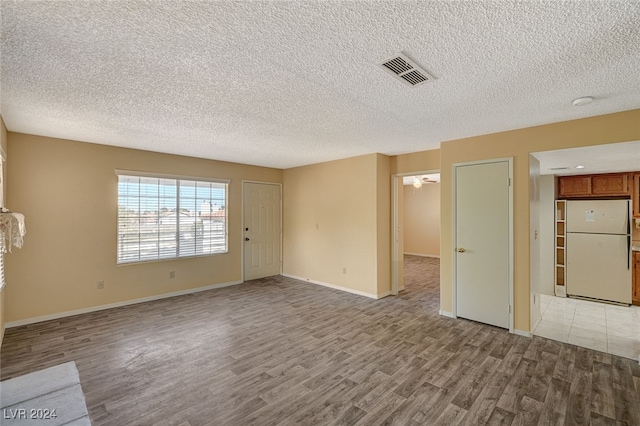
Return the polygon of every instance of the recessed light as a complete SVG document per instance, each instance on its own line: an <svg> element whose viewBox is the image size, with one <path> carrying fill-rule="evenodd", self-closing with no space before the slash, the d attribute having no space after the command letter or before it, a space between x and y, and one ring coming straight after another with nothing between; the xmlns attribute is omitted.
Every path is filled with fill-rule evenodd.
<svg viewBox="0 0 640 426"><path fill-rule="evenodd" d="M572 103L574 107L575 106L581 106L586 105L592 102L593 102L594 98L589 96L585 96L587 97L582 97L574 99Z"/></svg>
<svg viewBox="0 0 640 426"><path fill-rule="evenodd" d="M574 168L578 169L582 169L586 167L583 165L579 165Z"/></svg>

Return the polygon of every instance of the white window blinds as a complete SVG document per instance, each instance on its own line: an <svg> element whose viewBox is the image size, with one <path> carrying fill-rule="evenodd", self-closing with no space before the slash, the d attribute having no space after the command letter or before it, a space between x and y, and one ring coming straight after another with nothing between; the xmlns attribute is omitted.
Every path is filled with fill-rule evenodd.
<svg viewBox="0 0 640 426"><path fill-rule="evenodd" d="M117 264L208 255L227 252L227 199L228 183L153 176L138 176L126 174L118 174L118 237Z"/></svg>

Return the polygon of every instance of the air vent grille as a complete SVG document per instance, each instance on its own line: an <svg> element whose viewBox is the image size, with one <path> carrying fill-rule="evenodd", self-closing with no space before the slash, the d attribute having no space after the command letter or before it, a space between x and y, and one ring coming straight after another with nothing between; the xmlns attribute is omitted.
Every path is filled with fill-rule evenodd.
<svg viewBox="0 0 640 426"><path fill-rule="evenodd" d="M400 74L413 69L413 67L400 57L396 57L389 61L381 64L386 67L392 71L396 74Z"/></svg>
<svg viewBox="0 0 640 426"><path fill-rule="evenodd" d="M417 71L414 70L402 75L401 76L401 77L413 85L415 85L419 84L428 80L426 77Z"/></svg>
<svg viewBox="0 0 640 426"><path fill-rule="evenodd" d="M400 53L381 63L380 66L392 75L404 83L413 87L435 79L435 78L419 66L405 54Z"/></svg>

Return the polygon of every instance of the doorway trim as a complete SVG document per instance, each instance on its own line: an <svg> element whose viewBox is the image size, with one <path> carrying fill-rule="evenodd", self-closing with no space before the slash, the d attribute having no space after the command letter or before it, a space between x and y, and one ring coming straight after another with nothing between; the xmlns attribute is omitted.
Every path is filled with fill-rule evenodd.
<svg viewBox="0 0 640 426"><path fill-rule="evenodd" d="M407 172L392 174L391 179L392 209L392 237L391 263L392 267L391 288L391 295L398 295L399 274L397 261L400 249L399 244L399 209L398 200L399 196L398 191L398 184L405 176L411 176L440 173L439 169L435 170L431 169L432 170Z"/></svg>
<svg viewBox="0 0 640 426"><path fill-rule="evenodd" d="M508 228L509 236L508 240L509 246L508 250L509 256L509 272L508 270L509 281L508 285L509 291L509 332L514 334L514 203L513 190L514 186L513 165L513 157L491 159L456 163L452 164L452 208L451 212L452 228L452 253L455 252L457 244L457 224L456 220L457 214L457 184L456 171L457 167L473 165L489 164L501 162L508 162L509 186L509 192L508 196L509 200L509 221ZM452 317L457 319L457 257L452 254Z"/></svg>
<svg viewBox="0 0 640 426"><path fill-rule="evenodd" d="M259 181L253 180L242 180L241 201L241 212L242 216L240 237L241 257L241 282L245 282L245 246L244 242L245 234L245 222L244 224L245 216L245 205L244 201L245 197L245 183L252 184L276 185L280 187L280 254L279 252L280 260L279 274L281 275L283 270L283 216L282 212L283 208L283 184L276 182Z"/></svg>

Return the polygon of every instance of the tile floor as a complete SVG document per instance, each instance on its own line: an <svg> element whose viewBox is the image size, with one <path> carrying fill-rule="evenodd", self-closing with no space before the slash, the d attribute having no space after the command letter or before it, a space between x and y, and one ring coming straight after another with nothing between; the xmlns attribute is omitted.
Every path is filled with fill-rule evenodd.
<svg viewBox="0 0 640 426"><path fill-rule="evenodd" d="M634 359L640 361L640 307L635 306L627 307L576 299L558 297L540 294L542 319L534 331L535 335L575 345Z"/></svg>

